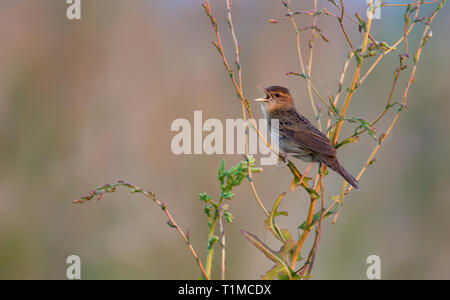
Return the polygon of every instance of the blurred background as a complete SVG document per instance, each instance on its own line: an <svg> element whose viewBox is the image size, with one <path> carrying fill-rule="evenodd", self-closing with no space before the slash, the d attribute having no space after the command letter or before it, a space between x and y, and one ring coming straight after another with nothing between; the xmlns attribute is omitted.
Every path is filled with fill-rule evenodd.
<svg viewBox="0 0 450 300"><path fill-rule="evenodd" d="M155 192L160 200L166 202L179 225L191 233L191 241L204 261L208 226L197 193L206 192L218 197L217 170L223 157L229 167L242 159L241 155L173 155L169 144L175 133L169 129L173 120L183 117L193 122L193 110L203 110L203 118L241 118L241 106L216 51L210 44L215 36L198 0L112 0L82 1L82 20L68 21L65 1L37 0L0 1L0 279L65 279L67 257L73 254L81 257L82 279L197 279L200 274L190 252L175 231L166 225L167 218L153 202L123 190L83 205L75 205L71 202L100 185L122 179ZM433 37L426 46L410 96L407 109L360 183L361 191L349 194L336 226L326 220L313 276L318 279L366 279L367 256L380 255L382 279L450 279L449 199L450 161L448 79L450 60L448 56L450 17L448 7L444 7L433 24ZM301 112L310 119L314 119L304 80L285 76L288 71L299 71L295 33L287 20L282 21L285 9L279 1L235 0L233 7L236 32L241 45L245 95L249 98L260 97L262 92L256 87L277 84L289 87ZM273 265L240 235L239 229L250 231L275 248L280 246L263 227L264 217L246 181L236 191L230 209L236 220L227 226L228 279L257 279ZM319 15L318 25L331 42L316 39L312 75L313 81L322 94L334 93L349 49L335 19ZM266 206L270 207L280 193L288 192L281 209L290 211L289 217L279 217L279 223L293 232L305 218L309 201L305 192L290 192L291 175L287 168L266 165L263 173L255 175L255 184ZM354 96L347 115L373 120L384 108L398 61L398 52L387 57ZM380 20L374 20L373 35L391 45L402 36L404 8L382 8ZM351 173L357 175L376 143L368 137L362 137L359 143L349 145L338 154L341 161ZM212 5L221 29L227 54L232 63L234 51L225 20L225 1L212 0ZM327 197L339 193L342 179L333 173L326 177ZM348 0L346 10L365 16L366 1ZM425 26L420 22L410 39L411 55ZM310 10L314 1L292 0L293 10ZM393 116L394 108L376 127L379 134L385 131ZM354 25L345 23L355 44L359 45L361 37ZM296 16L299 26L309 26L313 19L308 16ZM355 124L345 124L342 137L352 133ZM393 101L399 101L405 84L402 80ZM319 1L319 7L335 11L328 1ZM256 118L263 118L259 106L252 106ZM219 264L215 264L214 277L219 278ZM307 54L308 32L302 44ZM270 24L270 18L280 20L281 24ZM308 165L297 160L299 169Z"/></svg>

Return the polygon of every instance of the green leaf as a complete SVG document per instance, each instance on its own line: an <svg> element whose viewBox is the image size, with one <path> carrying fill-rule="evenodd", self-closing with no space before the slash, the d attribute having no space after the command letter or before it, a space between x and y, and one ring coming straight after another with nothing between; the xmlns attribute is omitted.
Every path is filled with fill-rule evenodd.
<svg viewBox="0 0 450 300"><path fill-rule="evenodd" d="M282 200L286 194L287 193L282 193L276 200L270 213L270 214L264 223L266 229L270 230L274 236L276 238L282 241L284 237L281 236L282 233L277 231L274 226L275 219L274 221L274 219L277 213L277 210Z"/></svg>
<svg viewBox="0 0 450 300"><path fill-rule="evenodd" d="M296 241L292 239L288 239L279 250L278 255L284 260L286 260L287 257L295 247L296 247L297 243Z"/></svg>
<svg viewBox="0 0 450 300"><path fill-rule="evenodd" d="M310 225L312 225L316 223L319 220L322 213L322 211L318 211L313 217L312 221ZM339 206L336 206L335 208L324 215L323 218L336 214L338 210ZM297 227L303 230L304 230L308 227L306 227L306 222L302 222L304 223Z"/></svg>
<svg viewBox="0 0 450 300"><path fill-rule="evenodd" d="M260 240L254 235L250 233L243 230L241 230L241 232L246 239L265 255L265 256L278 265L282 265L286 273L290 276L294 273L286 263L285 261L281 259L278 255L278 253L271 249Z"/></svg>
<svg viewBox="0 0 450 300"><path fill-rule="evenodd" d="M225 161L224 158L221 162L221 166L218 171L218 178L222 185L224 184L225 172Z"/></svg>
<svg viewBox="0 0 450 300"><path fill-rule="evenodd" d="M277 264L268 271L262 276L262 280L274 280L277 276L279 273L284 272L284 266L280 264Z"/></svg>
<svg viewBox="0 0 450 300"><path fill-rule="evenodd" d="M295 188L299 185L300 181L300 180L301 179L296 176L294 176L294 178L291 184L291 189L294 193L295 192ZM310 177L304 177L303 179L303 183L305 184L309 184L307 183L313 179Z"/></svg>
<svg viewBox="0 0 450 300"><path fill-rule="evenodd" d="M367 131L369 135L370 136L375 140L377 140L375 128L371 126L369 122L366 119L362 118L348 118L344 120L346 120L352 123L359 123L359 127L358 125L355 129L354 135L357 135L359 129L363 129Z"/></svg>
<svg viewBox="0 0 450 300"><path fill-rule="evenodd" d="M253 245L259 250L268 258L272 261L278 264L280 264L278 263L285 264L284 263L280 257L278 257L277 252L271 249L266 245L259 239L254 235L253 234L243 230L240 230L243 236Z"/></svg>
<svg viewBox="0 0 450 300"><path fill-rule="evenodd" d="M354 55L357 63L359 66L362 62L362 59L361 58L357 52L358 51L354 51Z"/></svg>
<svg viewBox="0 0 450 300"><path fill-rule="evenodd" d="M319 199L320 197L320 196L314 189L307 187L305 187L305 189L308 193L310 195L311 199Z"/></svg>
<svg viewBox="0 0 450 300"><path fill-rule="evenodd" d="M336 144L336 149L341 147L347 144L354 143L356 143L359 139L361 137L357 136L353 136L355 137L351 137L346 139L337 145Z"/></svg>
<svg viewBox="0 0 450 300"><path fill-rule="evenodd" d="M207 203L209 203L211 201L212 197L206 193L200 193L198 196L199 200L203 201Z"/></svg>
<svg viewBox="0 0 450 300"><path fill-rule="evenodd" d="M328 0L328 2L333 3L331 4L335 5L338 9L339 7L335 1L336 0Z"/></svg>
<svg viewBox="0 0 450 300"><path fill-rule="evenodd" d="M209 240L208 246L208 250L210 250L219 239L219 237L217 236L212 236Z"/></svg>
<svg viewBox="0 0 450 300"><path fill-rule="evenodd" d="M283 229L281 230L283 235L286 239L287 240L291 240L293 239L291 234L289 230L285 229Z"/></svg>
<svg viewBox="0 0 450 300"><path fill-rule="evenodd" d="M278 279L281 280L298 280L303 279L302 277L295 273L291 273L291 277L290 277L284 272L280 273L279 272Z"/></svg>
<svg viewBox="0 0 450 300"><path fill-rule="evenodd" d="M168 222L167 220L167 225L172 228L177 228L177 227L173 222L169 220Z"/></svg>
<svg viewBox="0 0 450 300"><path fill-rule="evenodd" d="M235 197L235 194L231 192L224 192L222 195L223 198L229 200L230 200Z"/></svg>
<svg viewBox="0 0 450 300"><path fill-rule="evenodd" d="M224 216L227 222L230 223L232 222L234 218L230 212L224 212Z"/></svg>
<svg viewBox="0 0 450 300"><path fill-rule="evenodd" d="M367 28L366 30L366 23L357 12L355 15L356 16L359 23L360 28L366 32Z"/></svg>
<svg viewBox="0 0 450 300"><path fill-rule="evenodd" d="M293 72L289 72L285 74L288 76L292 75L301 77L308 80L309 79L310 79L308 75L304 73Z"/></svg>
<svg viewBox="0 0 450 300"><path fill-rule="evenodd" d="M276 212L274 216L275 217L282 215L284 216L288 216L288 212L286 211L282 211L280 212Z"/></svg>
<svg viewBox="0 0 450 300"><path fill-rule="evenodd" d="M205 204L204 209L205 214L209 217L211 217L211 207L212 209L211 205L207 204Z"/></svg>

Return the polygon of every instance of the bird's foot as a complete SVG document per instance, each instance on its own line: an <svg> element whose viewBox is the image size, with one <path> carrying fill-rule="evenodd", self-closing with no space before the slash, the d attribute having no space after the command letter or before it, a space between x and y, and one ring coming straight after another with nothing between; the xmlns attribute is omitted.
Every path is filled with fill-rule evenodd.
<svg viewBox="0 0 450 300"><path fill-rule="evenodd" d="M277 166L281 168L287 167L289 163L288 158L290 156L294 156L298 154L294 153L286 153L285 152L278 154L280 155Z"/></svg>
<svg viewBox="0 0 450 300"><path fill-rule="evenodd" d="M295 178L291 184L291 189L294 193L296 187L300 187L305 183L307 187L308 183L306 182L313 179L308 177L307 176L307 175L311 169L314 164L315 163L310 163L310 164L308 167L301 176L298 182L297 182Z"/></svg>
<svg viewBox="0 0 450 300"><path fill-rule="evenodd" d="M277 166L277 167L282 168L286 167L288 164L289 163L288 158L288 154L286 153L282 153L280 152L278 161Z"/></svg>

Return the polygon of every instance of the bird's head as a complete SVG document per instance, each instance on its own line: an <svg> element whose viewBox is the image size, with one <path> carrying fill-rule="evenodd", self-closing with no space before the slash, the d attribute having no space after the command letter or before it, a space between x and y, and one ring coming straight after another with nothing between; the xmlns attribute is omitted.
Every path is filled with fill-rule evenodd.
<svg viewBox="0 0 450 300"><path fill-rule="evenodd" d="M278 86L273 86L266 88L262 88L266 95L262 98L254 99L253 101L262 103L262 107L265 112L271 112L279 110L286 110L291 109L295 107L293 99L288 89L284 87Z"/></svg>

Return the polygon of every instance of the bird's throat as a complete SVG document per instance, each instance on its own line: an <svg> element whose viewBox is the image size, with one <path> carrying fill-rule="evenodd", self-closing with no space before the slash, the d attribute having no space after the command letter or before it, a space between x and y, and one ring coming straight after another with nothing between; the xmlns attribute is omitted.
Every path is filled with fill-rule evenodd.
<svg viewBox="0 0 450 300"><path fill-rule="evenodd" d="M266 110L265 104L263 103L261 103L261 109L263 113L266 120L268 119L268 112Z"/></svg>

